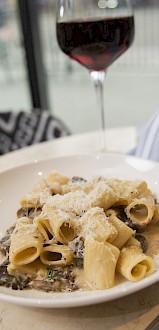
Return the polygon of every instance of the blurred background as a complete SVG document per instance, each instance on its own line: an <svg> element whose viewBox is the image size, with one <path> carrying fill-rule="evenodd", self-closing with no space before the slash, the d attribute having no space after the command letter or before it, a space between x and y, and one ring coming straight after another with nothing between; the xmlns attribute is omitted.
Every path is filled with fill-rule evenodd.
<svg viewBox="0 0 159 330"><path fill-rule="evenodd" d="M58 47L56 39L55 19L56 15L56 0L0 0L0 112L11 110L15 111L20 110L32 111L36 107L46 109L59 118L68 126L73 133L80 133L99 129L98 121L99 111L96 105L96 95L87 70L65 56ZM108 69L104 87L106 127L112 127L134 125L139 125L149 119L159 106L159 38L158 34L159 28L159 0L133 0L135 20L135 39L132 47ZM118 0L104 0L101 2L113 2Z"/></svg>

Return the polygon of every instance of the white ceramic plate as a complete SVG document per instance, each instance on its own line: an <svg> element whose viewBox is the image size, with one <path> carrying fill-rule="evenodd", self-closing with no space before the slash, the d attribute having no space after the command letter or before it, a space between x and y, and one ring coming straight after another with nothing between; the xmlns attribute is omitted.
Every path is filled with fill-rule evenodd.
<svg viewBox="0 0 159 330"><path fill-rule="evenodd" d="M16 212L19 206L19 201L23 194L32 189L34 183L38 181L42 177L48 175L53 169L68 176L81 176L88 178L93 175L102 175L110 177L117 177L123 179L143 179L147 181L150 187L155 193L159 193L159 164L129 156L108 154L104 155L95 155L75 156L55 158L38 162L37 161L6 171L0 173L0 232L2 233L16 221ZM4 287L0 287L0 300L18 304L38 307L57 308L81 306L113 300L138 291L158 281L159 279L159 269L154 274L139 282L133 283L126 281L110 289L102 291L83 292L63 293L46 293L34 290L15 291Z"/></svg>

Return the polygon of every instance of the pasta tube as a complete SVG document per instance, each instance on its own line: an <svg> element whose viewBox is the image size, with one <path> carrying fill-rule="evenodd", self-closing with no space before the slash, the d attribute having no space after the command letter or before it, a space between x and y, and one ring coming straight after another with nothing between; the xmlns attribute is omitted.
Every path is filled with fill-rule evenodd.
<svg viewBox="0 0 159 330"><path fill-rule="evenodd" d="M150 275L154 272L155 266L154 260L150 257L144 254L139 246L135 245L128 245L121 250L119 258L117 264L117 271L124 276L127 280L135 282L141 280L146 277Z"/></svg>
<svg viewBox="0 0 159 330"><path fill-rule="evenodd" d="M41 216L35 219L34 222L36 223L37 227L39 230L39 231L44 239L44 241L48 241L52 239L54 236L53 230L52 229L50 225L49 219L47 219L43 218L42 213Z"/></svg>
<svg viewBox="0 0 159 330"><path fill-rule="evenodd" d="M88 210L89 209L97 206L103 208L105 211L111 207L118 199L118 197L111 187L104 181L99 181L96 185L94 189L88 194L87 201L87 202L89 206Z"/></svg>
<svg viewBox="0 0 159 330"><path fill-rule="evenodd" d="M59 245L55 244L56 245L50 245L46 247L44 247L41 253L40 258L41 262L46 265L63 266L64 266L70 263L73 259L73 254L68 247L63 245Z"/></svg>
<svg viewBox="0 0 159 330"><path fill-rule="evenodd" d="M148 224L152 219L154 214L154 209L155 205L154 202L154 198L150 196L146 197L145 197L138 199L134 199L125 209L126 214L127 216L131 221L143 226Z"/></svg>
<svg viewBox="0 0 159 330"><path fill-rule="evenodd" d="M120 253L119 249L112 245L106 242L106 243L96 241L92 239L90 239L85 241L84 260L84 273L85 279L91 287L92 289L99 290L111 288L114 284L115 278L115 270L117 261Z"/></svg>
<svg viewBox="0 0 159 330"><path fill-rule="evenodd" d="M37 207L37 208L43 205L47 200L47 198L51 196L51 193L50 188L49 188L44 180L42 180L36 184L31 192L26 194L21 200L20 203L23 208L28 208Z"/></svg>
<svg viewBox="0 0 159 330"><path fill-rule="evenodd" d="M69 192L61 196L62 195L57 195L53 196L48 199L47 204L51 205L52 207L60 209L66 212L69 212L74 213L77 215L83 215L83 213L94 207L100 207L106 210L110 207L116 202L118 198L111 187L103 181L99 181L93 190L92 190L88 193L82 190L76 190L72 192Z"/></svg>
<svg viewBox="0 0 159 330"><path fill-rule="evenodd" d="M87 201L87 195L85 192L78 190L76 191L67 193L63 195L59 195L59 194L53 196L48 199L47 204L49 206L50 206L55 209L59 209L65 212L72 213L73 213L76 215L82 215L85 210L86 212L87 206L88 208Z"/></svg>
<svg viewBox="0 0 159 330"><path fill-rule="evenodd" d="M136 237L131 236L126 243L126 246L134 246L132 245L138 246L141 250L141 246L140 241L135 238Z"/></svg>
<svg viewBox="0 0 159 330"><path fill-rule="evenodd" d="M50 188L52 193L55 194L59 194L63 193L63 190L66 184L68 183L69 179L69 178L58 173L53 171L53 173L52 171L46 179L46 182L47 184Z"/></svg>
<svg viewBox="0 0 159 330"><path fill-rule="evenodd" d="M95 207L86 212L81 219L80 224L81 222L81 236L86 237L86 238L91 237L100 242L102 241L105 242L107 241L111 243L114 240L118 233L115 227L108 220L103 210L104 209L98 208L100 207Z"/></svg>
<svg viewBox="0 0 159 330"><path fill-rule="evenodd" d="M23 218L20 222L19 220L13 232L13 233L11 237L11 242L9 255L9 259L12 264L13 262L13 265L18 266L28 264L32 262L38 258L42 250L43 244L43 239L40 233L36 227L32 224L25 224L22 220L24 220Z"/></svg>
<svg viewBox="0 0 159 330"><path fill-rule="evenodd" d="M115 206L122 205L123 205L127 206L132 200L133 199L137 198L147 190L147 184L145 181L137 180L132 181L126 180L120 181L122 180L116 179L112 179L110 184L118 196L119 197L117 203L116 201Z"/></svg>
<svg viewBox="0 0 159 330"><path fill-rule="evenodd" d="M112 240L112 244L120 249L123 247L128 240L134 233L134 231L123 222L115 216L113 215L109 217L109 221L117 230L117 235L113 241Z"/></svg>
<svg viewBox="0 0 159 330"><path fill-rule="evenodd" d="M48 216L51 229L57 239L60 243L66 244L74 239L77 235L77 221L75 215L70 213L65 212L59 209L55 209L50 206L46 204L45 204L43 208L43 212Z"/></svg>
<svg viewBox="0 0 159 330"><path fill-rule="evenodd" d="M33 224L33 220L27 217L20 217L22 218L18 218L16 224L16 229L22 227L26 225L26 226L30 224Z"/></svg>

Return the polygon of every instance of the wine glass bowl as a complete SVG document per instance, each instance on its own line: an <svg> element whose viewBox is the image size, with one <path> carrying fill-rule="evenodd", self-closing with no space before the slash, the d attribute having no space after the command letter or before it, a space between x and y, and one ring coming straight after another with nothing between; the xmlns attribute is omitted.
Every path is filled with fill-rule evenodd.
<svg viewBox="0 0 159 330"><path fill-rule="evenodd" d="M89 70L92 81L93 80L98 96L98 101L100 105L101 112L100 116L101 126L101 151L106 150L105 139L105 126L103 92L103 86L106 69L131 46L134 38L134 19L130 0L117 0L113 2L112 1L110 6L110 0L100 1L102 0L59 0L57 11L57 24L56 22L57 39L59 46L65 54Z"/></svg>

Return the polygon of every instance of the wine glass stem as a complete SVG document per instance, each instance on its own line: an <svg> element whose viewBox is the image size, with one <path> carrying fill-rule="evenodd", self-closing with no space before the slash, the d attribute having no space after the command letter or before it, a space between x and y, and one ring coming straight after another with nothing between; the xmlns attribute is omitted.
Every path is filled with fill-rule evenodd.
<svg viewBox="0 0 159 330"><path fill-rule="evenodd" d="M104 101L103 88L105 76L105 71L92 71L91 70L90 75L95 87L97 96L98 107L100 107L100 151L102 152L106 151L106 147L105 132L105 118L104 105Z"/></svg>

